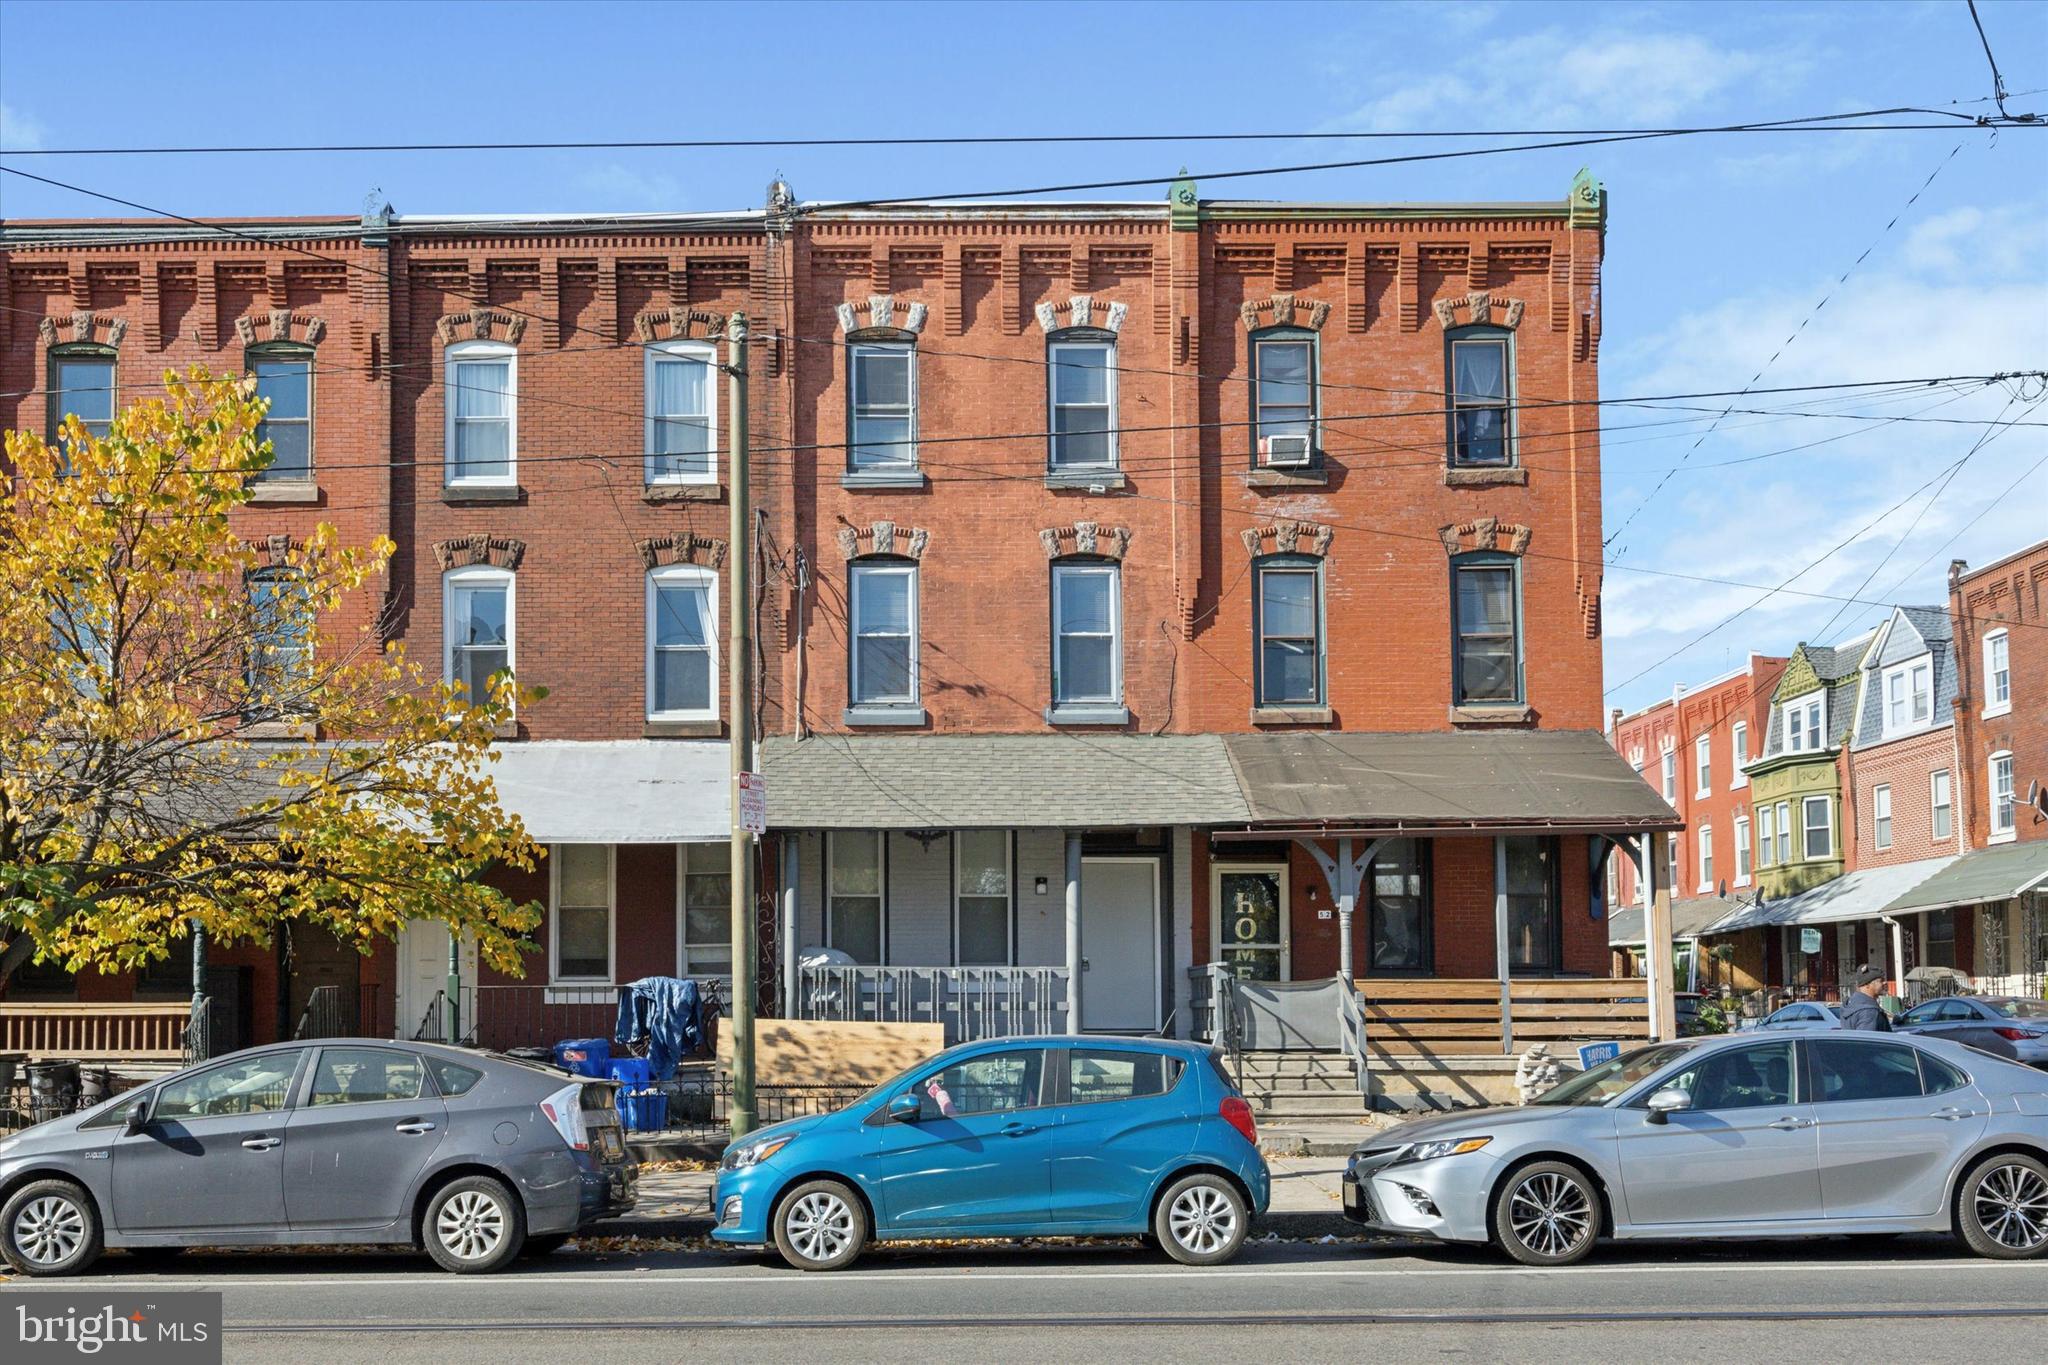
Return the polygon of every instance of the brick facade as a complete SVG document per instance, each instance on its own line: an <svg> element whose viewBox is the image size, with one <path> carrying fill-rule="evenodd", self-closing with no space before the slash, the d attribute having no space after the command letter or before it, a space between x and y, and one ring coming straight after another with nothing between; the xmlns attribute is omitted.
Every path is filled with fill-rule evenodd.
<svg viewBox="0 0 2048 1365"><path fill-rule="evenodd" d="M2037 784L2048 788L2048 541L2042 541L1974 571L1956 560L1950 572L1950 607L1958 666L1957 741L1963 772L1958 786L1965 804L1969 847L1982 847L1992 839L1989 781L1992 756L2011 755L2015 814L2011 837L2020 841L2048 839L2048 822L2025 808L2027 793ZM2010 698L2003 708L1991 699L1986 672L1985 638L2000 632L2007 645Z"/></svg>
<svg viewBox="0 0 2048 1365"><path fill-rule="evenodd" d="M1952 801L1955 783L1955 735L1947 725L1923 734L1849 752L1852 800L1844 819L1852 827L1844 831L1850 871L1957 854L1961 850L1954 810L1950 812L1950 836L1941 840L1934 836L1932 804L1933 774L1948 773ZM1881 786L1889 788L1892 836L1888 848L1877 844L1876 791Z"/></svg>

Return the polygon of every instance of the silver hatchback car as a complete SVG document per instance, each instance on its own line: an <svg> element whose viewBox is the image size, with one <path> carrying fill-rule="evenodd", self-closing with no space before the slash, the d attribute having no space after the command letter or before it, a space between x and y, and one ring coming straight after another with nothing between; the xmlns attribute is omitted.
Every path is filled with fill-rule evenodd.
<svg viewBox="0 0 2048 1365"><path fill-rule="evenodd" d="M634 1204L638 1169L624 1145L610 1082L588 1080L498 1056L433 1045L363 1038L261 1047L213 1060L120 1096L83 1114L52 1120L0 1142L0 1256L24 1275L48 1276L82 1272L106 1246L162 1255L190 1246L362 1243L421 1245L443 1269L460 1273L501 1269L521 1253L550 1251L587 1222L627 1211Z"/></svg>
<svg viewBox="0 0 2048 1365"><path fill-rule="evenodd" d="M1480 1110L1411 1121L1353 1153L1343 1181L1346 1216L1378 1230L1462 1242L1491 1242L1525 1265L1563 1265L1587 1256L1598 1238L1744 1238L1952 1231L1980 1256L2016 1259L2048 1254L2048 1075L1939 1039L1845 1032L1763 1035L1749 1033L1644 1046L1572 1078L1525 1107Z"/></svg>

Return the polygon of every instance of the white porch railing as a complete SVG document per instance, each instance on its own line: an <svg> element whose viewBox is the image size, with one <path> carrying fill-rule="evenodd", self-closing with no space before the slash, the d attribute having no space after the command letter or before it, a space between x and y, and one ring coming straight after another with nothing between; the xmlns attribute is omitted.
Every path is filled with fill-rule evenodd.
<svg viewBox="0 0 2048 1365"><path fill-rule="evenodd" d="M1067 968L1060 966L1010 967L895 967L829 965L800 968L795 1012L798 1018L839 1021L942 1023L947 1044L1065 1031Z"/></svg>

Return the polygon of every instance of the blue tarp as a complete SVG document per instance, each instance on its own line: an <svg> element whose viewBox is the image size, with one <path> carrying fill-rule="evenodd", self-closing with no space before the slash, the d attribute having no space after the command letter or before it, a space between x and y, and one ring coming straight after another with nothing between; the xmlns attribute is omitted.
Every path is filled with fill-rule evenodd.
<svg viewBox="0 0 2048 1365"><path fill-rule="evenodd" d="M699 1051L704 1044L700 994L695 981L661 976L644 978L619 988L619 1014L614 1041L630 1047L646 1040L647 1057L657 1081L671 1079L681 1056Z"/></svg>

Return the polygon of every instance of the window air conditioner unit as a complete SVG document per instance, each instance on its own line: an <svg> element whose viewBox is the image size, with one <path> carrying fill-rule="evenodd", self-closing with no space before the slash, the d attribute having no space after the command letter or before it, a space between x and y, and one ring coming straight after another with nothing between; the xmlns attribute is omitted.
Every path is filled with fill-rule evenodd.
<svg viewBox="0 0 2048 1365"><path fill-rule="evenodd" d="M1287 434L1261 438L1261 451L1264 463L1274 467L1293 467L1304 466L1310 463L1312 453L1311 438L1305 434Z"/></svg>

